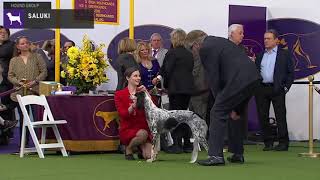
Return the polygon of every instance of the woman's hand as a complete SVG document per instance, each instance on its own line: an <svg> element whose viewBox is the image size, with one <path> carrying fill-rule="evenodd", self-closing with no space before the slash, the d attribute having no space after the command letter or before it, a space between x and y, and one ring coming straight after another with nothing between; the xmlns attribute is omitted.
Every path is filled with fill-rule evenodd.
<svg viewBox="0 0 320 180"><path fill-rule="evenodd" d="M129 107L128 110L129 114L133 113L131 112L135 113L135 110L137 101L137 97L134 95L130 95L130 100L131 98L132 102Z"/></svg>
<svg viewBox="0 0 320 180"><path fill-rule="evenodd" d="M26 87L31 87L36 84L36 81L31 81L26 84L28 86Z"/></svg>
<svg viewBox="0 0 320 180"><path fill-rule="evenodd" d="M142 86L137 87L137 92L146 92L147 90L145 86L144 85L140 85Z"/></svg>

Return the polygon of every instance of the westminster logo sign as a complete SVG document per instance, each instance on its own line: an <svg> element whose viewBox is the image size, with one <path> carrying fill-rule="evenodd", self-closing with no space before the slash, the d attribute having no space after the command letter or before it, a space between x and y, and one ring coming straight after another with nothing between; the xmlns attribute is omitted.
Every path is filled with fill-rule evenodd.
<svg viewBox="0 0 320 180"><path fill-rule="evenodd" d="M7 28L13 29L14 28L22 28L24 27L25 15L25 11L22 9L6 9L2 12L4 12L3 18L4 26Z"/></svg>
<svg viewBox="0 0 320 180"><path fill-rule="evenodd" d="M37 13L33 13L34 9L35 10L39 11L40 10L44 11L51 10L51 2L3 2L3 17L4 27L11 29L20 28L30 28L30 23L29 23L31 19L44 19L49 16L47 15L49 14Z"/></svg>

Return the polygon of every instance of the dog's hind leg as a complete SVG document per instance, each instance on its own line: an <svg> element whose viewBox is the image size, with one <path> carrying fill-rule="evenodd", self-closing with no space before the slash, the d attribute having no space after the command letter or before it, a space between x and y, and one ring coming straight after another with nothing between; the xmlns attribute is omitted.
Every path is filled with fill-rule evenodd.
<svg viewBox="0 0 320 180"><path fill-rule="evenodd" d="M156 139L156 141L155 148L157 152L159 152L161 147L160 144L160 136L158 135Z"/></svg>
<svg viewBox="0 0 320 180"><path fill-rule="evenodd" d="M205 137L200 137L199 139L201 140L199 142L202 147L208 152L208 143Z"/></svg>
<svg viewBox="0 0 320 180"><path fill-rule="evenodd" d="M193 150L190 163L195 163L197 159L198 155L199 147L199 141L197 137L195 137L193 144Z"/></svg>

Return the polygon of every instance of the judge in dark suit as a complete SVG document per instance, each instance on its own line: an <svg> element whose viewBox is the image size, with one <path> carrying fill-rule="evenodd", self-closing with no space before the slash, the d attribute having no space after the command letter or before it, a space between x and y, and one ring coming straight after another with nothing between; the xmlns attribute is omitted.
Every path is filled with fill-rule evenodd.
<svg viewBox="0 0 320 180"><path fill-rule="evenodd" d="M283 151L287 151L289 146L289 141L286 117L285 95L289 90L293 82L294 78L294 67L293 62L288 51L280 48L277 46L278 38L277 32L273 30L268 30L264 35L265 51L258 55L256 59L256 63L257 67L260 72L263 79L261 85L256 95L256 101L258 112L259 117L262 129L265 146L263 150L266 151L272 150ZM274 108L278 130L278 134L279 144L273 149L273 140L271 129L269 122L269 113L270 107L271 101Z"/></svg>
<svg viewBox="0 0 320 180"><path fill-rule="evenodd" d="M260 76L255 65L239 47L227 39L219 37L209 36L205 36L194 37L194 41L193 46L196 46L200 51L200 57L204 67L208 75L209 86L215 99L215 101L210 113L211 122L209 129L209 146L208 159L200 161L198 161L198 164L208 166L224 165L225 163L223 155L224 137L226 129L226 124L228 120L239 120L245 105L252 96L260 81ZM232 144L234 148L234 155L228 158L229 161L235 163L244 163L243 152L243 138L232 136L233 139Z"/></svg>

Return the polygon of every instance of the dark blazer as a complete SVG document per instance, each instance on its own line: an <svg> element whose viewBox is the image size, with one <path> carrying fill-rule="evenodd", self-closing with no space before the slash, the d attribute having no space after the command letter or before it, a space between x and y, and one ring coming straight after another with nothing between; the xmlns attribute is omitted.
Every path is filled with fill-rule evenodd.
<svg viewBox="0 0 320 180"><path fill-rule="evenodd" d="M115 69L117 72L118 78L118 82L116 90L120 90L127 86L125 84L126 82L126 78L124 74L126 70L127 69L131 67L137 67L139 70L139 66L138 64L135 60L134 56L131 54L123 53L125 54L121 54L117 57L115 65Z"/></svg>
<svg viewBox="0 0 320 180"><path fill-rule="evenodd" d="M8 95L0 97L1 99L1 104L5 105L7 108L8 109L4 111L0 111L0 115L3 119L8 120L12 120L13 116L13 110L16 106L16 104L10 99L10 95ZM6 77L3 77L3 81L0 84L0 93L6 92L7 91L13 88L13 85L8 81Z"/></svg>
<svg viewBox="0 0 320 180"><path fill-rule="evenodd" d="M192 73L193 71L194 62L192 53L183 47L182 46L180 47L174 48L169 50L166 54L163 65L160 70L160 74L164 79L164 85L166 89L167 87L168 93L169 95L176 94L184 94L189 95L193 94L194 90L194 86L193 77Z"/></svg>
<svg viewBox="0 0 320 180"><path fill-rule="evenodd" d="M260 74L259 74L255 65L248 57L243 50L233 43L227 39L219 37L209 36L205 38L205 39L200 50L200 57L204 67L208 75L208 79L209 85L215 98L215 104L222 104L231 97L237 94L242 90L252 83L260 79Z"/></svg>
<svg viewBox="0 0 320 180"><path fill-rule="evenodd" d="M13 54L15 43L13 41L7 40L9 41L5 41L1 46L0 44L0 62L2 63L4 71L3 74L3 76L7 77L8 75L9 65L10 61L13 56Z"/></svg>
<svg viewBox="0 0 320 180"><path fill-rule="evenodd" d="M274 90L275 92L279 92L284 91L284 87L285 87L289 90L294 80L294 64L291 58L289 51L282 49L278 47L274 72L273 78L274 80ZM256 58L256 65L260 73L261 69L261 64L264 53L263 51L262 53L258 54Z"/></svg>

